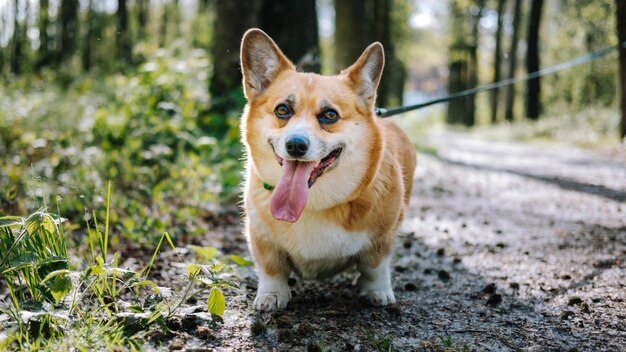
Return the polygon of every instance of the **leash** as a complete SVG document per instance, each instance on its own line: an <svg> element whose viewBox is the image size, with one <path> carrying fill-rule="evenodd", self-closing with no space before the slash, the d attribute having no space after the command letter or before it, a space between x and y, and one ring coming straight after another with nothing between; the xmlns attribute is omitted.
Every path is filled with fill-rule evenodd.
<svg viewBox="0 0 626 352"><path fill-rule="evenodd" d="M389 117L433 105L450 101L479 93L496 89L506 86L551 74L599 59L611 53L615 50L626 49L626 42L591 52L568 61L564 62L533 72L521 77L506 79L488 84L483 85L470 89L450 94L444 97L431 100L421 103L413 105L399 107L391 109L381 108L375 108L375 113L378 117L383 118Z"/></svg>

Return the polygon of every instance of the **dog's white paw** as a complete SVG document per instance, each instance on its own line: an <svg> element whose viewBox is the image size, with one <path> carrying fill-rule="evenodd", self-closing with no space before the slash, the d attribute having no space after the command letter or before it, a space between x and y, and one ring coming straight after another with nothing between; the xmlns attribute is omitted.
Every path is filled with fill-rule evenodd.
<svg viewBox="0 0 626 352"><path fill-rule="evenodd" d="M254 310L265 311L270 311L278 309L285 309L291 297L291 291L288 285L288 276L284 275L276 276L270 276L266 274L261 270L259 273L259 286L257 291L257 295L253 303Z"/></svg>
<svg viewBox="0 0 626 352"><path fill-rule="evenodd" d="M392 288L388 288L386 289L375 289L367 291L362 291L361 294L366 297L372 305L377 306L387 306L385 305L396 303L395 297Z"/></svg>
<svg viewBox="0 0 626 352"><path fill-rule="evenodd" d="M287 292L258 293L254 301L253 306L255 310L264 311L270 311L278 309L285 309L291 297L290 291L288 289Z"/></svg>

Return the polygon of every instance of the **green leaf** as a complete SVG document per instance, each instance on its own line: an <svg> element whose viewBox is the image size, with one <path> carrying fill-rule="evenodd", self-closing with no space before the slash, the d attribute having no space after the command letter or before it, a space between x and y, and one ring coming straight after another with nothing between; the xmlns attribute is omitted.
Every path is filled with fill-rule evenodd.
<svg viewBox="0 0 626 352"><path fill-rule="evenodd" d="M17 225L21 226L23 224L24 220L23 218L15 216L6 216L0 218L0 228L16 226Z"/></svg>
<svg viewBox="0 0 626 352"><path fill-rule="evenodd" d="M71 280L68 276L64 275L62 276L57 276L51 288L51 293L53 297L57 303L61 301L69 292L72 286Z"/></svg>
<svg viewBox="0 0 626 352"><path fill-rule="evenodd" d="M213 263L209 268L209 270L215 273L219 273L225 266L225 264L221 263Z"/></svg>
<svg viewBox="0 0 626 352"><path fill-rule="evenodd" d="M214 258L219 252L217 248L213 247L207 247L193 246L192 244L191 248L197 255L207 260L210 260Z"/></svg>
<svg viewBox="0 0 626 352"><path fill-rule="evenodd" d="M245 258L242 257L237 255L233 255L229 256L229 258L238 265L241 266L249 266L253 265L253 262L245 259Z"/></svg>
<svg viewBox="0 0 626 352"><path fill-rule="evenodd" d="M42 284L46 282L55 277L60 276L64 276L70 273L71 272L67 269L63 269L59 270L56 270L48 274L41 282Z"/></svg>
<svg viewBox="0 0 626 352"><path fill-rule="evenodd" d="M190 264L186 267L186 271L189 276L196 276L200 274L202 270L202 268L200 265L196 264Z"/></svg>
<svg viewBox="0 0 626 352"><path fill-rule="evenodd" d="M226 304L223 294L219 288L213 288L210 293L208 300L208 309L211 314L217 315L221 317L224 313Z"/></svg>
<svg viewBox="0 0 626 352"><path fill-rule="evenodd" d="M137 305L132 305L127 308L132 312L137 313L142 313L144 312L141 306Z"/></svg>

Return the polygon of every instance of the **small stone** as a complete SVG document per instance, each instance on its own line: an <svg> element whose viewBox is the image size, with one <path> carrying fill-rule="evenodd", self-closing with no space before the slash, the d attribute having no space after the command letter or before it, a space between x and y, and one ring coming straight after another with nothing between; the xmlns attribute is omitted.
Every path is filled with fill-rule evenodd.
<svg viewBox="0 0 626 352"><path fill-rule="evenodd" d="M432 272L432 270L428 268L424 269L423 273L427 275L431 274Z"/></svg>
<svg viewBox="0 0 626 352"><path fill-rule="evenodd" d="M174 318L170 318L166 320L167 327L173 331L178 331L180 330L182 326L182 322L180 318L176 317L172 317Z"/></svg>
<svg viewBox="0 0 626 352"><path fill-rule="evenodd" d="M462 261L462 259L457 257L458 258L454 258L453 261L453 265L457 265L461 263Z"/></svg>
<svg viewBox="0 0 626 352"><path fill-rule="evenodd" d="M174 339L170 344L169 349L170 351L181 350L184 348L184 342L180 339Z"/></svg>
<svg viewBox="0 0 626 352"><path fill-rule="evenodd" d="M440 248L436 251L436 255L440 257L444 256L445 254L445 250L444 248Z"/></svg>
<svg viewBox="0 0 626 352"><path fill-rule="evenodd" d="M285 328L280 328L282 329L278 329L277 334L277 339L282 342L287 342L291 339L292 335L291 331L289 329Z"/></svg>
<svg viewBox="0 0 626 352"><path fill-rule="evenodd" d="M582 303L581 308L581 312L585 313L587 314L591 312L590 307L588 303Z"/></svg>
<svg viewBox="0 0 626 352"><path fill-rule="evenodd" d="M312 325L311 324L308 320L305 320L299 324L297 331L299 336L308 336L312 334L314 330Z"/></svg>
<svg viewBox="0 0 626 352"><path fill-rule="evenodd" d="M489 283L483 288L482 292L485 294L492 294L496 293L497 287L495 283Z"/></svg>
<svg viewBox="0 0 626 352"><path fill-rule="evenodd" d="M400 265L396 265L394 268L394 270L400 273L402 273L406 271L408 269L405 267Z"/></svg>
<svg viewBox="0 0 626 352"><path fill-rule="evenodd" d="M578 305L584 302L582 300L581 298L577 296L574 296L569 298L568 303L569 306Z"/></svg>
<svg viewBox="0 0 626 352"><path fill-rule="evenodd" d="M467 224L466 223L462 223L461 226L462 228L466 228L467 226Z"/></svg>
<svg viewBox="0 0 626 352"><path fill-rule="evenodd" d="M322 349L317 343L313 342L309 342L307 345L307 352L321 352L322 350Z"/></svg>
<svg viewBox="0 0 626 352"><path fill-rule="evenodd" d="M388 314L394 317L398 317L401 316L402 312L402 310L398 304L391 304L386 307L386 310Z"/></svg>
<svg viewBox="0 0 626 352"><path fill-rule="evenodd" d="M199 325L196 330L197 335L202 338L206 338L211 336L210 331L210 330L207 326Z"/></svg>
<svg viewBox="0 0 626 352"><path fill-rule="evenodd" d="M516 282L511 282L509 285L510 288L516 290L518 290L520 288L520 284Z"/></svg>
<svg viewBox="0 0 626 352"><path fill-rule="evenodd" d="M490 306L494 306L499 305L502 301L502 296L499 294L495 293L490 295L486 302L486 304Z"/></svg>
<svg viewBox="0 0 626 352"><path fill-rule="evenodd" d="M412 242L411 240L407 238L403 243L403 247L407 249L411 248L412 246Z"/></svg>
<svg viewBox="0 0 626 352"><path fill-rule="evenodd" d="M276 319L276 326L279 328L290 328L294 324L292 319L288 316L286 315L282 315Z"/></svg>
<svg viewBox="0 0 626 352"><path fill-rule="evenodd" d="M405 284L404 289L407 291L417 291L417 287L414 283L410 282Z"/></svg>
<svg viewBox="0 0 626 352"><path fill-rule="evenodd" d="M568 320L574 316L575 314L574 312L569 310L566 310L562 312L561 317L562 320Z"/></svg>
<svg viewBox="0 0 626 352"><path fill-rule="evenodd" d="M503 233L503 231L499 229L494 232L497 232L495 233L499 235Z"/></svg>
<svg viewBox="0 0 626 352"><path fill-rule="evenodd" d="M263 334L266 330L266 326L261 322L259 320L255 320L251 325L251 334L257 336Z"/></svg>
<svg viewBox="0 0 626 352"><path fill-rule="evenodd" d="M297 279L293 278L289 278L288 281L288 285L291 287L295 286L297 283Z"/></svg>
<svg viewBox="0 0 626 352"><path fill-rule="evenodd" d="M440 270L438 273L439 280L446 281L450 280L451 276L450 275L447 271L443 270Z"/></svg>
<svg viewBox="0 0 626 352"><path fill-rule="evenodd" d="M566 274L567 275L563 275L561 278L561 279L566 280L570 280L571 278L571 276Z"/></svg>
<svg viewBox="0 0 626 352"><path fill-rule="evenodd" d="M501 249L502 249L507 247L507 244L500 242L496 244L496 248L497 247Z"/></svg>

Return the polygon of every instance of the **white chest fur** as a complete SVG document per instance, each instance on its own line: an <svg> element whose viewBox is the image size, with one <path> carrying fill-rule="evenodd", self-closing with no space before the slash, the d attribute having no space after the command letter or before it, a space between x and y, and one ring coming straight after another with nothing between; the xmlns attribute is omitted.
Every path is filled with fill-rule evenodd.
<svg viewBox="0 0 626 352"><path fill-rule="evenodd" d="M282 223L270 230L270 226L266 227L268 237L278 246L285 250L289 255L295 271L303 277L309 279L324 277L333 275L353 264L356 255L369 247L371 243L371 236L365 232L349 232L339 225L332 222L315 212L309 212L305 211L297 222L293 224Z"/></svg>

